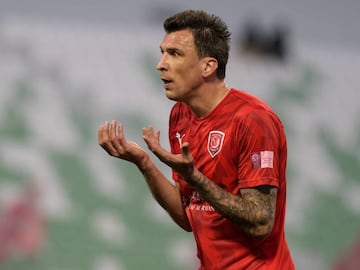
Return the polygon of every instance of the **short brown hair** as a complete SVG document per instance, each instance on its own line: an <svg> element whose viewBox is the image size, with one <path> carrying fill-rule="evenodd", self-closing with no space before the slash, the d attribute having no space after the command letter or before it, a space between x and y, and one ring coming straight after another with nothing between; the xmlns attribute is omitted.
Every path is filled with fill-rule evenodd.
<svg viewBox="0 0 360 270"><path fill-rule="evenodd" d="M197 52L199 57L214 57L218 62L217 77L220 79L225 79L226 67L229 55L230 45L230 37L231 35L225 22L219 17L213 14L209 14L202 10L185 10L174 15L166 19L163 25L166 33L171 33L176 31L188 29L192 31Z"/></svg>

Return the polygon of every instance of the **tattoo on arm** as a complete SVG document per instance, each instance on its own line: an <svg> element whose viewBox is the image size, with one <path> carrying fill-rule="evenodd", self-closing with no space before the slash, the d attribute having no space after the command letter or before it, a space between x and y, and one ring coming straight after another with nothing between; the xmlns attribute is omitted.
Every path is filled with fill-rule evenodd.
<svg viewBox="0 0 360 270"><path fill-rule="evenodd" d="M241 189L238 195L234 195L223 189L207 178L201 173L197 171L189 182L202 196L210 204L222 215L237 224L247 233L255 237L262 238L269 234L271 232L275 216L275 212L277 193L277 188L272 186L265 185L252 188Z"/></svg>

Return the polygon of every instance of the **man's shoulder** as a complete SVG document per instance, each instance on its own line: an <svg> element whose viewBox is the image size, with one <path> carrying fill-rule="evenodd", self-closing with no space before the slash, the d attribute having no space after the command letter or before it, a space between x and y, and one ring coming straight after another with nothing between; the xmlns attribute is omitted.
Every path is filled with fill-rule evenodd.
<svg viewBox="0 0 360 270"><path fill-rule="evenodd" d="M226 106L230 108L235 112L236 112L241 115L243 115L256 110L262 111L268 111L272 109L262 100L258 97L250 93L243 90L234 89L232 88L229 96L228 99Z"/></svg>
<svg viewBox="0 0 360 270"><path fill-rule="evenodd" d="M231 88L232 99L236 99L250 106L261 106L268 107L264 100L263 100L259 97L244 90L242 90Z"/></svg>
<svg viewBox="0 0 360 270"><path fill-rule="evenodd" d="M232 97L231 96L228 103L232 103L228 108L234 112L237 119L244 120L250 118L255 118L259 119L261 118L266 119L270 118L280 120L276 113L265 101L258 97L250 93L243 90L232 89L231 93Z"/></svg>

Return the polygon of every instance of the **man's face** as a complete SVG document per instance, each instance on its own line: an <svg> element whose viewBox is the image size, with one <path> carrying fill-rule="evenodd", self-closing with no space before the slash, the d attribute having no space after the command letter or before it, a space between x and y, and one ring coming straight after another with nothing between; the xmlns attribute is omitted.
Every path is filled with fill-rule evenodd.
<svg viewBox="0 0 360 270"><path fill-rule="evenodd" d="M166 34L160 46L162 55L156 68L160 71L160 77L164 84L164 87L166 91L166 96L170 99L178 101L187 101L191 96L196 88L200 85L203 80L202 75L203 62L199 58L195 47L193 35L190 30L182 30Z"/></svg>

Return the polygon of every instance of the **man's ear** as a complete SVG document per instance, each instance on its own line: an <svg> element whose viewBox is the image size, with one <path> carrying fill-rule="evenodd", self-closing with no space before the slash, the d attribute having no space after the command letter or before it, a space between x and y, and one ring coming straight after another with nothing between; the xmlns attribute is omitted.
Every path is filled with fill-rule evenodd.
<svg viewBox="0 0 360 270"><path fill-rule="evenodd" d="M206 57L202 60L204 60L203 75L204 77L208 77L215 73L218 67L218 63L216 59L212 57Z"/></svg>

